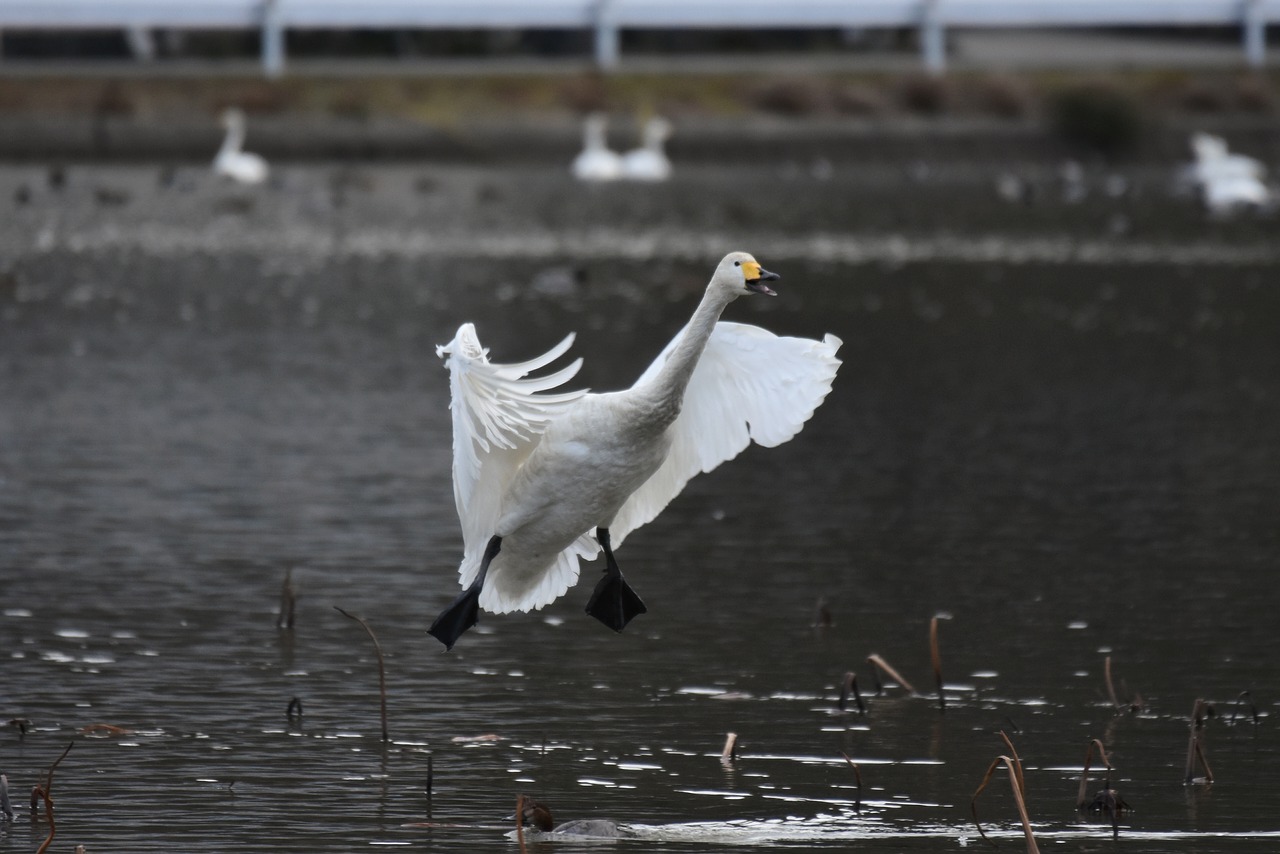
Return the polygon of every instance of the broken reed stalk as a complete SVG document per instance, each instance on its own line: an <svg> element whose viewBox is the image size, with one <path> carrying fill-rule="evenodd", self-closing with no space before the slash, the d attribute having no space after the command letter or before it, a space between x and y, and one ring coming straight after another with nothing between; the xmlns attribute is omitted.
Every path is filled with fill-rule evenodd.
<svg viewBox="0 0 1280 854"><path fill-rule="evenodd" d="M8 789L8 780L6 775L0 773L0 818L7 821L12 821L14 817Z"/></svg>
<svg viewBox="0 0 1280 854"><path fill-rule="evenodd" d="M523 826L524 820L523 815L525 796L522 794L518 794L515 813L517 839L519 847L520 854L527 854L527 850L523 832Z"/></svg>
<svg viewBox="0 0 1280 854"><path fill-rule="evenodd" d="M859 714L865 714L866 710L857 683L856 675L851 671L847 671L842 680L838 708L842 711L846 711L849 696L853 695Z"/></svg>
<svg viewBox="0 0 1280 854"><path fill-rule="evenodd" d="M292 566L286 570L281 590L280 601L277 619L277 628L293 629L295 624L296 592L292 582Z"/></svg>
<svg viewBox="0 0 1280 854"><path fill-rule="evenodd" d="M994 841L987 837L978 819L976 808L977 799L999 767L1002 762L1008 772L1015 803L1017 805L1024 832L1028 854L1039 854L1039 850L1032 830L1025 802L1025 783L1022 770L1022 763L1013 750L1013 756L1001 755L992 761L980 785L973 795L971 801L971 812L975 825L983 839L995 846ZM1001 734L1007 744L1012 748L1012 743L1002 731Z"/></svg>
<svg viewBox="0 0 1280 854"><path fill-rule="evenodd" d="M1240 693L1233 705L1231 716L1228 723L1234 723L1237 715L1237 712L1242 701L1248 698L1253 724L1257 725L1259 721L1257 709L1256 705L1253 703L1250 691L1246 690Z"/></svg>
<svg viewBox="0 0 1280 854"><path fill-rule="evenodd" d="M842 751L841 755L852 769L854 771L856 784L855 809L855 814L860 815L861 811L861 802L862 780L859 766L851 760L849 756Z"/></svg>
<svg viewBox="0 0 1280 854"><path fill-rule="evenodd" d="M913 686L879 655L873 653L867 657L867 661L872 665L872 672L876 679L877 693L881 693L881 685L878 677L877 670L882 670L891 678L913 695L919 695Z"/></svg>
<svg viewBox="0 0 1280 854"><path fill-rule="evenodd" d="M730 732L726 734L726 739L721 756L721 761L727 763L736 760L737 756L737 737L736 733Z"/></svg>
<svg viewBox="0 0 1280 854"><path fill-rule="evenodd" d="M931 660L937 688L940 711L945 712L945 702L938 638L938 617L934 616L931 620L929 633Z"/></svg>
<svg viewBox="0 0 1280 854"><path fill-rule="evenodd" d="M1213 775L1205 757L1201 741L1201 733L1206 719L1213 714L1212 706L1200 697L1194 701L1190 724L1190 732L1184 778L1184 785L1190 785L1195 781L1194 772L1197 759L1203 768L1205 781L1211 784L1214 780Z"/></svg>
<svg viewBox="0 0 1280 854"><path fill-rule="evenodd" d="M1118 714L1123 710L1115 691L1112 677L1111 658L1109 655L1104 658L1104 678L1109 697L1112 704Z"/></svg>
<svg viewBox="0 0 1280 854"><path fill-rule="evenodd" d="M1104 790L1110 788L1110 777L1112 769L1103 744L1099 739L1094 738L1088 743L1077 799L1077 810L1083 810L1091 800L1087 794L1088 778L1095 747L1098 753L1101 764L1106 768L1106 777L1104 783Z"/></svg>
<svg viewBox="0 0 1280 854"><path fill-rule="evenodd" d="M67 746L59 757L50 767L47 772L44 787L37 785L33 790L32 798L34 808L37 797L43 800L45 808L46 817L49 827L48 835L35 854L45 854L52 842L56 834L56 830L51 793L53 775L56 768L66 756L74 745L72 740Z"/></svg>
<svg viewBox="0 0 1280 854"><path fill-rule="evenodd" d="M346 611L340 607L334 606L337 611L360 624L365 630L373 642L378 664L382 739L384 743L389 741L387 719L387 700L384 659L380 645L374 633L365 620Z"/></svg>

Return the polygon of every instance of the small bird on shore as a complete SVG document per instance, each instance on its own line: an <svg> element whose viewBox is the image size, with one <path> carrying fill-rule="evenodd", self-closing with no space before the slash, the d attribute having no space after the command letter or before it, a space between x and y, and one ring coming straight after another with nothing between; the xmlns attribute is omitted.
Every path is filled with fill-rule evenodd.
<svg viewBox="0 0 1280 854"><path fill-rule="evenodd" d="M622 158L608 147L606 135L607 129L607 119L603 114L593 113L585 119L583 127L584 146L571 165L572 174L580 181L591 182L613 181L622 177Z"/></svg>
<svg viewBox="0 0 1280 854"><path fill-rule="evenodd" d="M470 322L461 327L453 341L437 349L450 370L455 502L463 528L464 556L458 573L464 590L435 620L428 631L449 648L477 621L480 608L493 613L535 610L557 599L578 581L579 561L604 553L607 567L585 610L616 632L647 608L623 578L612 551L628 533L654 519L694 476L734 457L753 441L770 448L792 439L828 394L840 363L835 354L842 342L830 333L821 341L778 336L756 326L718 321L723 310L741 295L776 295L767 283L779 279L745 252L732 252L719 263L691 319L629 390L603 394L581 391L543 394L568 382L581 367L581 359L544 377L526 378L567 352L572 334L547 353L521 364L491 364Z"/></svg>
<svg viewBox="0 0 1280 854"><path fill-rule="evenodd" d="M228 178L238 183L250 185L263 183L268 175L268 165L264 158L257 154L242 150L246 132L246 120L243 112L235 108L229 108L222 113L221 122L226 131L223 142L213 162L213 169L216 175Z"/></svg>

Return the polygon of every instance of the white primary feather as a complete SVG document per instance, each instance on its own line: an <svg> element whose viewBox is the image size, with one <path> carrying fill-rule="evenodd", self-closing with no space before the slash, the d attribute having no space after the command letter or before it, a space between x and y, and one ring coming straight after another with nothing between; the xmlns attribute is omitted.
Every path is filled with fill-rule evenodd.
<svg viewBox="0 0 1280 854"><path fill-rule="evenodd" d="M618 546L628 533L653 520L696 474L708 472L742 452L752 442L772 448L794 438L828 394L840 363L835 354L843 341L828 333L822 341L780 336L759 327L721 320L715 327L690 380L681 413L671 428L673 444L663 465L622 507L610 528L613 544ZM680 336L676 336L637 382L637 387L654 377Z"/></svg>
<svg viewBox="0 0 1280 854"><path fill-rule="evenodd" d="M538 609L556 599L577 581L579 558L592 558L601 550L594 534L608 527L616 547L629 532L653 519L694 475L734 457L752 441L771 447L794 437L828 393L840 361L834 356L841 342L830 334L821 341L780 337L758 327L716 321L726 305L741 294L771 292L760 279L768 275L747 253L732 253L721 262L691 320L630 389L616 393L554 392L579 372L581 359L542 377L529 377L562 356L573 342L572 334L542 356L514 365L491 364L471 324L463 324L452 342L437 349L450 371L454 450L454 492L466 547L458 575L464 589L476 582L485 549L494 536L502 541L479 589L478 606L493 613Z"/></svg>

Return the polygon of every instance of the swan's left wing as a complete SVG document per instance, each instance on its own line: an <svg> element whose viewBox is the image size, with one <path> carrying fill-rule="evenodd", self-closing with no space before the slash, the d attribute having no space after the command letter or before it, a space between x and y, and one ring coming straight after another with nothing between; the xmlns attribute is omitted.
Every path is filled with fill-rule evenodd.
<svg viewBox="0 0 1280 854"><path fill-rule="evenodd" d="M437 354L445 358L450 375L453 434L453 478L455 501L464 536L464 557L459 570L461 584L465 587L475 578L485 547L498 522L502 495L514 474L536 446L548 424L586 394L586 390L549 394L545 391L559 387L576 375L583 363L580 358L561 369L541 377L528 378L527 374L545 367L565 353L574 341L572 333L543 355L519 364L492 364L471 323L461 325L453 341L437 348Z"/></svg>
<svg viewBox="0 0 1280 854"><path fill-rule="evenodd" d="M627 500L610 526L611 538L616 545L631 531L654 519L696 473L708 472L741 452L753 441L768 448L780 445L795 436L828 394L841 360L835 357L842 340L828 333L822 341L777 335L755 326L723 321L717 324L691 377L678 418L672 426L673 444L666 460L656 473ZM637 386L654 377L681 336L677 335L639 380Z"/></svg>

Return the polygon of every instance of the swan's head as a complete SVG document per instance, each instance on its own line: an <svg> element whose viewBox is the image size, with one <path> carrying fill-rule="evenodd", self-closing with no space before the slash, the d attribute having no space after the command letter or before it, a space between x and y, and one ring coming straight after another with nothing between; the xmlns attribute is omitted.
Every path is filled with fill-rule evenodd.
<svg viewBox="0 0 1280 854"><path fill-rule="evenodd" d="M221 116L221 124L225 129L242 128L245 126L245 115L240 109L232 107L224 110Z"/></svg>
<svg viewBox="0 0 1280 854"><path fill-rule="evenodd" d="M779 280L779 275L766 270L747 252L734 252L725 256L718 266L712 279L712 286L725 290L733 297L756 293L776 296L776 292L764 283Z"/></svg>
<svg viewBox="0 0 1280 854"><path fill-rule="evenodd" d="M672 124L667 120L660 117L653 117L646 122L644 130L644 134L646 139L652 142L660 142L664 141L670 137L672 132Z"/></svg>

